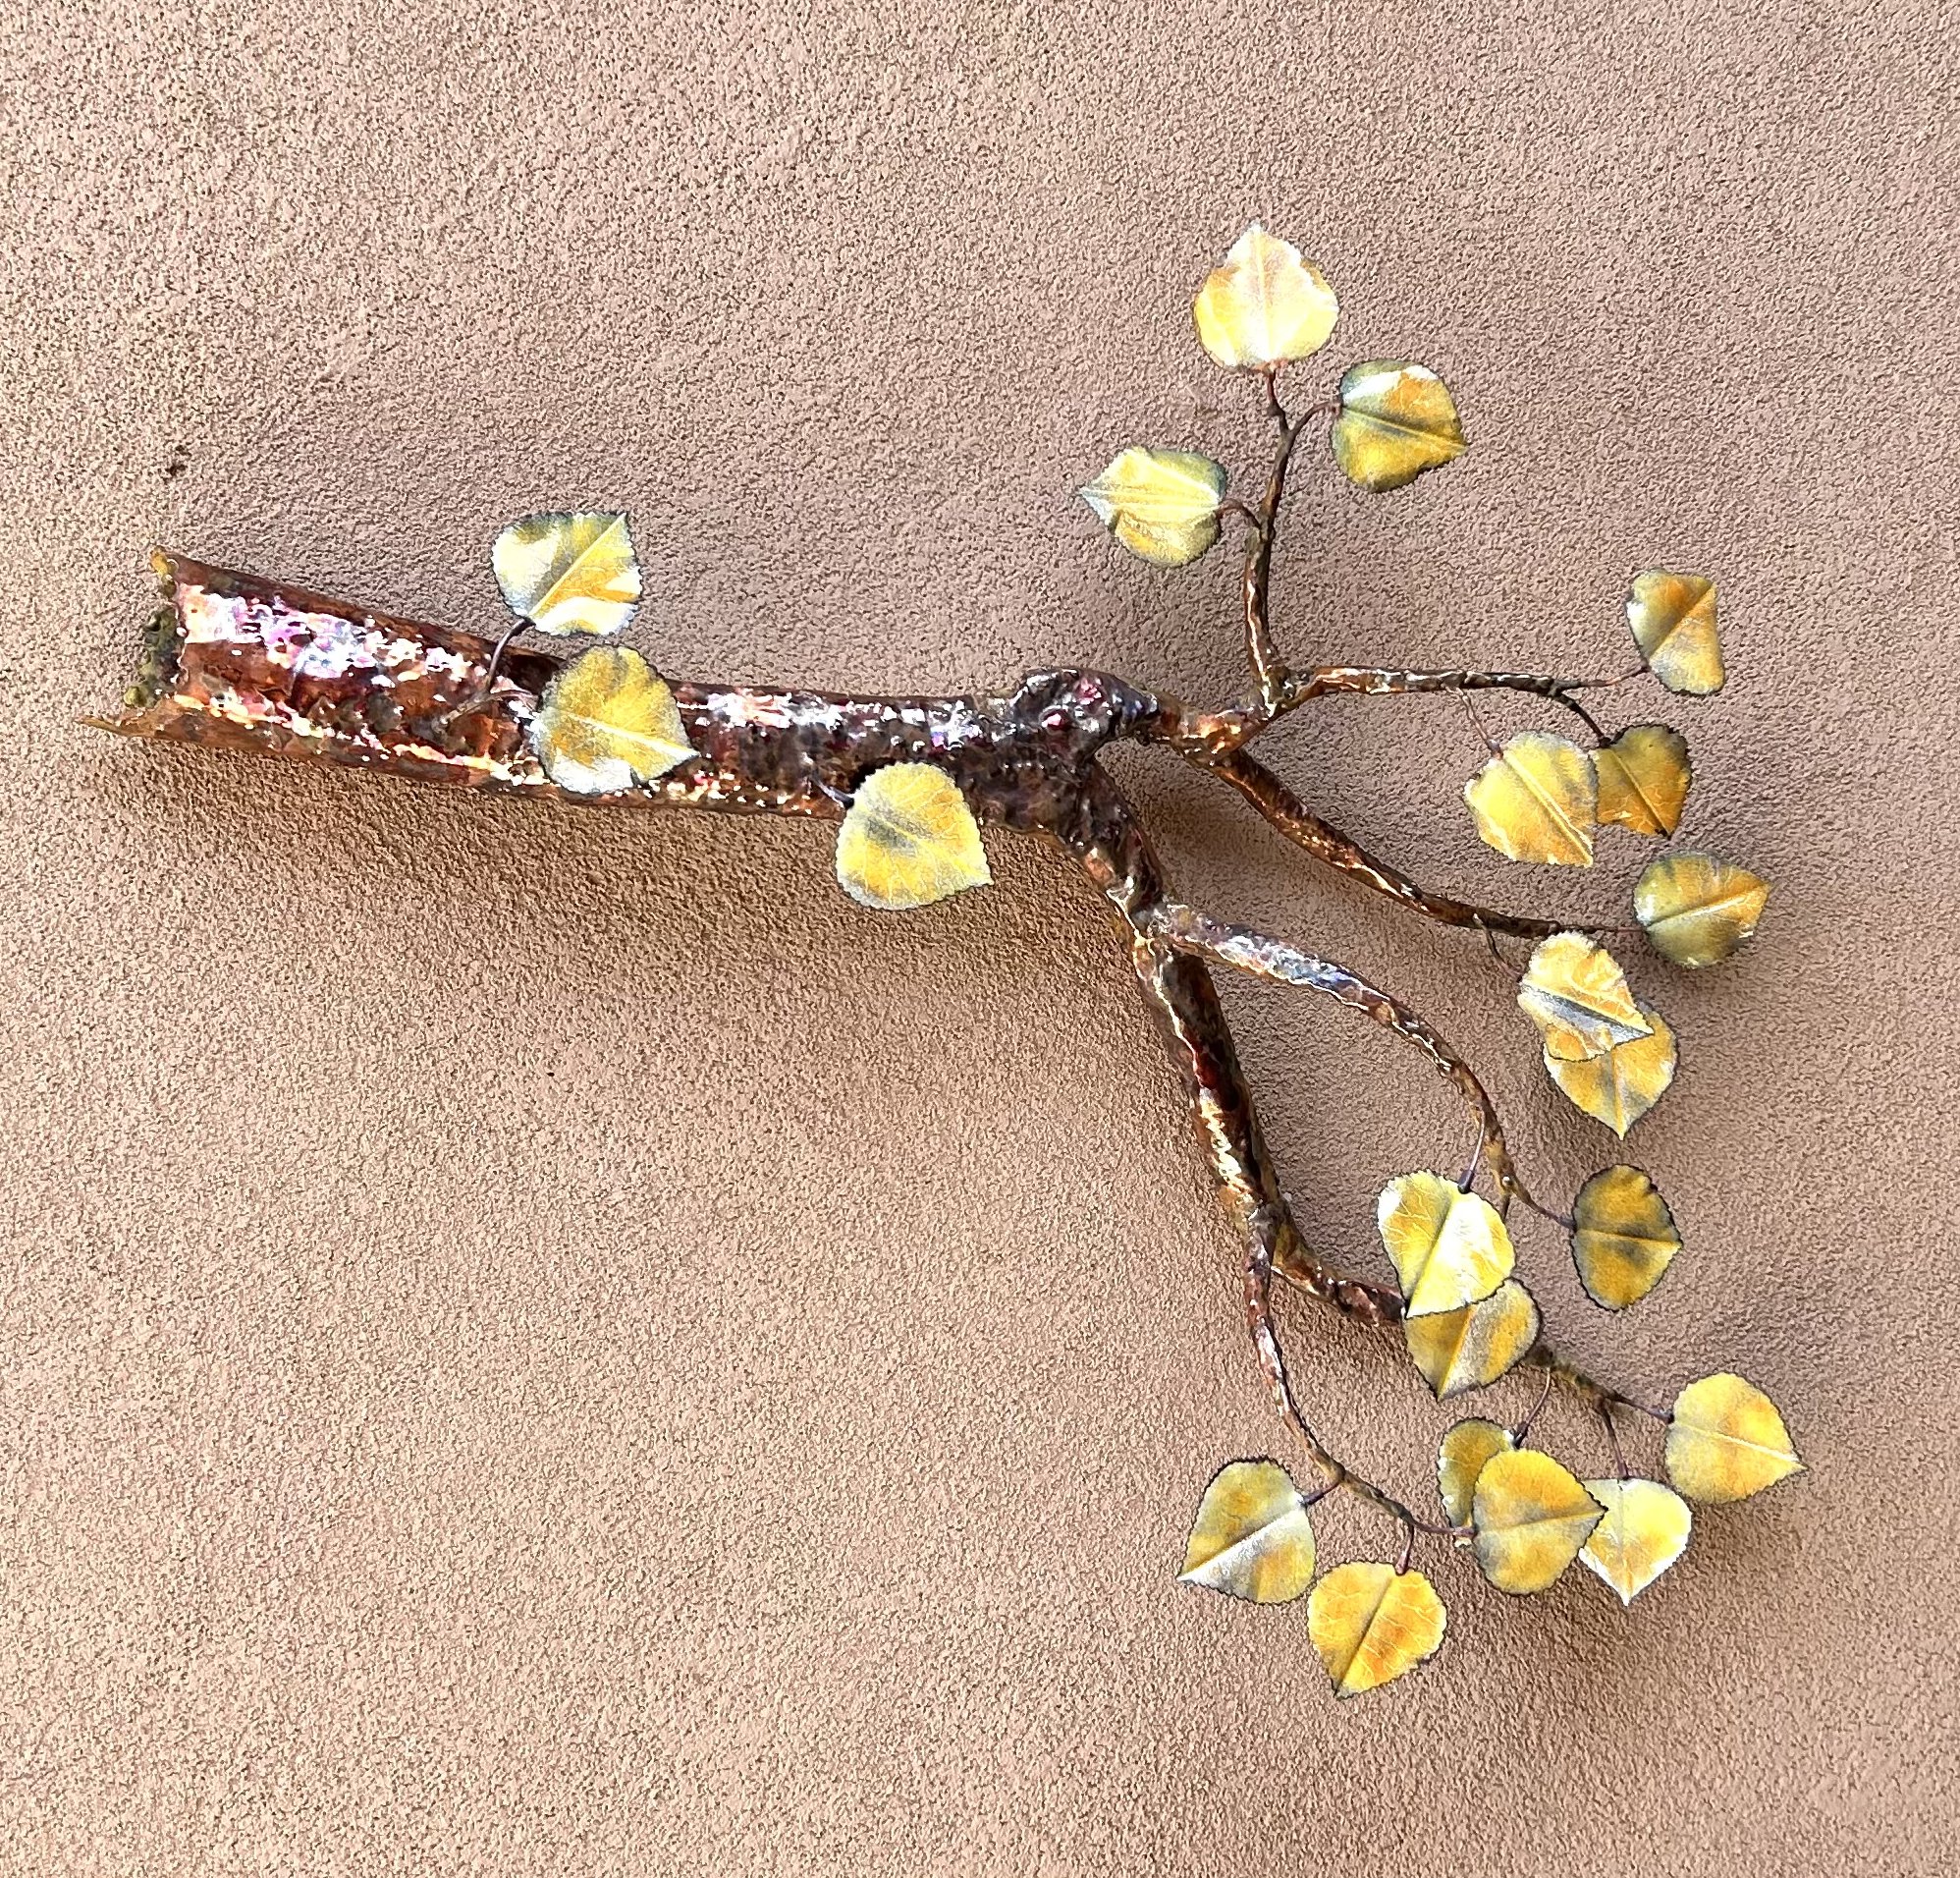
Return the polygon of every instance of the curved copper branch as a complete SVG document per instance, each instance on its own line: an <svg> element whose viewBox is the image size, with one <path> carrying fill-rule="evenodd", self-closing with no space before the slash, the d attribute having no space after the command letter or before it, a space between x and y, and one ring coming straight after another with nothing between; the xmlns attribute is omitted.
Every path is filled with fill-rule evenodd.
<svg viewBox="0 0 1960 1878"><path fill-rule="evenodd" d="M1273 828L1312 857L1432 920L1446 925L1535 939L1570 929L1594 930L1591 921L1572 922L1513 913L1430 892L1312 812L1273 772L1241 748L1214 758L1183 752L1200 769L1221 779L1250 802Z"/></svg>
<svg viewBox="0 0 1960 1878"><path fill-rule="evenodd" d="M1480 1164L1488 1170L1504 1203L1516 1197L1535 1210L1541 1210L1516 1172L1494 1103L1465 1061L1431 1024L1412 1009L1341 966L1311 957L1289 943L1244 926L1225 923L1186 906L1166 902L1151 910L1143 922L1147 930L1167 938L1176 949L1268 981L1316 990L1360 1013L1422 1051L1464 1096L1479 1126L1478 1143L1470 1164L1472 1174Z"/></svg>

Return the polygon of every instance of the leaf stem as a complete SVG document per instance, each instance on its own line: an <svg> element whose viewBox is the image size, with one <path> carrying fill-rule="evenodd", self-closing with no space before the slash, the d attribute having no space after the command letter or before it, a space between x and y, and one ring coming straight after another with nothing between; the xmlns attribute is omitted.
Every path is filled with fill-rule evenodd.
<svg viewBox="0 0 1960 1878"><path fill-rule="evenodd" d="M1605 1425L1619 1479L1623 1482L1629 1478L1629 1468L1619 1439L1612 1411L1613 1405L1609 1399L1602 1398L1598 1405L1598 1411Z"/></svg>
<svg viewBox="0 0 1960 1878"><path fill-rule="evenodd" d="M1513 1442L1520 1447L1525 1443L1532 1425L1550 1398L1556 1373L1549 1367L1539 1398L1521 1421L1512 1429Z"/></svg>

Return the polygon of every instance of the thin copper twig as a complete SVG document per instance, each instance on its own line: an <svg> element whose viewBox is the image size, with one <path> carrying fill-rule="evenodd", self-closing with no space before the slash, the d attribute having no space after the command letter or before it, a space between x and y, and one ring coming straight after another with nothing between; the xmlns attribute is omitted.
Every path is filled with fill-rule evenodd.
<svg viewBox="0 0 1960 1878"><path fill-rule="evenodd" d="M1510 1155L1495 1105L1467 1063L1435 1028L1410 1008L1342 966L1313 958L1284 941L1247 927L1229 924L1177 903L1166 902L1150 910L1145 930L1162 935L1174 947L1235 970L1276 982L1318 991L1362 1014L1423 1052L1464 1097L1480 1129L1473 1170L1480 1163L1488 1168L1500 1196L1516 1196L1535 1206Z"/></svg>
<svg viewBox="0 0 1960 1878"><path fill-rule="evenodd" d="M1527 1438L1531 1427L1549 1400L1554 1383L1556 1371L1548 1366L1540 1395L1530 1410L1515 1426L1512 1431L1513 1440L1521 1446Z"/></svg>
<svg viewBox="0 0 1960 1878"><path fill-rule="evenodd" d="M1623 1482L1629 1478L1629 1467L1618 1435L1612 1412L1613 1404L1604 1400L1598 1404L1598 1411L1604 1423L1610 1447L1618 1478Z"/></svg>

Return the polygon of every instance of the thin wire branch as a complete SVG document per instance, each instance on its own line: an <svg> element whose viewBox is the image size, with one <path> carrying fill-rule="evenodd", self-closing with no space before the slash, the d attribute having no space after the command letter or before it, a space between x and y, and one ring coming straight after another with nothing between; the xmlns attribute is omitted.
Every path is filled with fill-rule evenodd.
<svg viewBox="0 0 1960 1878"><path fill-rule="evenodd" d="M1479 1126L1477 1153L1503 1198L1517 1197L1535 1206L1511 1159L1495 1104L1465 1061L1435 1028L1410 1008L1343 967L1309 956L1287 942L1247 927L1225 923L1179 903L1165 902L1144 914L1145 927L1183 951L1268 981L1314 989L1362 1014L1422 1051L1465 1098Z"/></svg>
<svg viewBox="0 0 1960 1878"><path fill-rule="evenodd" d="M1598 1406L1598 1411L1605 1425L1618 1478L1623 1482L1629 1478L1629 1468L1619 1438L1613 1417L1611 1401L1602 1401Z"/></svg>
<svg viewBox="0 0 1960 1878"><path fill-rule="evenodd" d="M1564 704L1576 691L1614 689L1640 673L1586 677L1459 668L1429 670L1330 666L1291 674L1284 691L1284 706L1289 709L1319 697L1334 695L1399 695L1488 690L1505 690L1534 694Z"/></svg>
<svg viewBox="0 0 1960 1878"><path fill-rule="evenodd" d="M1548 1369L1539 1397L1525 1416L1512 1429L1512 1439L1521 1445L1528 1436L1530 1429L1549 1400L1555 1380L1553 1373Z"/></svg>
<svg viewBox="0 0 1960 1878"><path fill-rule="evenodd" d="M1222 780L1242 796L1277 832L1314 858L1357 880L1364 885L1440 924L1538 940L1565 930L1596 932L1613 929L1608 924L1590 917L1561 920L1510 912L1432 893L1311 811L1275 774L1244 749L1213 757L1182 751L1195 767Z"/></svg>
<svg viewBox="0 0 1960 1878"><path fill-rule="evenodd" d="M463 702L454 707L453 716L463 716L478 709L489 700L505 655L514 641L531 623L520 615L512 622L494 643L474 692Z"/></svg>
<svg viewBox="0 0 1960 1878"><path fill-rule="evenodd" d="M1461 693L1478 690L1504 690L1543 697L1577 715L1601 743L1609 741L1604 729L1577 697L1579 691L1612 690L1646 674L1644 667L1612 676L1569 677L1549 674L1456 668L1430 670L1334 666L1279 671L1275 689L1217 711L1198 711L1168 700L1164 709L1164 739L1190 752L1220 753L1238 748L1284 716L1318 698L1340 695L1373 696Z"/></svg>
<svg viewBox="0 0 1960 1878"><path fill-rule="evenodd" d="M1276 368L1268 367L1264 374L1266 414L1277 425L1277 443L1265 492L1253 519L1254 528L1246 546L1242 592L1247 650L1261 705L1269 715L1277 709L1287 674L1273 640L1270 620L1271 568L1279 511L1283 500L1287 471L1300 425L1289 419L1278 397Z"/></svg>

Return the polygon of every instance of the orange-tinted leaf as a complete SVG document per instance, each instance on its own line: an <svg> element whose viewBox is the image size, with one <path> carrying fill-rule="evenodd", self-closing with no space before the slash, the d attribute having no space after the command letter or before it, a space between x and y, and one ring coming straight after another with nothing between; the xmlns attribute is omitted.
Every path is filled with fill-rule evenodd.
<svg viewBox="0 0 1960 1878"><path fill-rule="evenodd" d="M1641 874L1634 895L1635 912L1651 944L1673 963L1690 967L1706 967L1727 959L1752 936L1761 917L1769 888L1767 881L1739 866L1696 852L1681 852L1656 859Z"/></svg>
<svg viewBox="0 0 1960 1878"><path fill-rule="evenodd" d="M1453 1425L1441 1440L1438 1459L1439 1491L1446 1516L1452 1524L1461 1526L1471 1522L1476 1481L1486 1464L1498 1453L1510 1451L1515 1445L1510 1429L1485 1418L1468 1418Z"/></svg>
<svg viewBox="0 0 1960 1878"><path fill-rule="evenodd" d="M1546 864L1589 866L1594 858L1592 832L1596 819L1597 779L1587 753L1568 741L1545 733L1527 732L1512 736L1466 786L1464 794L1481 840L1509 858Z"/></svg>
<svg viewBox="0 0 1960 1878"><path fill-rule="evenodd" d="M1623 730L1612 742L1592 753L1598 781L1598 820L1603 824L1617 824L1648 836L1670 836L1677 830L1691 782L1691 767L1685 739L1669 726L1642 723Z"/></svg>
<svg viewBox="0 0 1960 1878"><path fill-rule="evenodd" d="M1378 1227L1396 1271L1409 1317L1454 1310L1491 1295L1510 1275L1514 1254L1502 1220L1488 1202L1435 1173L1417 1172L1392 1180L1378 1198Z"/></svg>
<svg viewBox="0 0 1960 1878"><path fill-rule="evenodd" d="M1522 1283L1510 1278L1483 1299L1452 1310L1403 1317L1403 1331L1410 1355L1440 1401L1496 1382L1510 1370L1538 1341L1541 1317L1534 1298Z"/></svg>
<svg viewBox="0 0 1960 1878"><path fill-rule="evenodd" d="M1720 690L1725 674L1716 629L1716 597L1714 583L1703 577L1652 570L1636 575L1627 601L1627 617L1633 635L1650 669L1670 691L1705 696Z"/></svg>
<svg viewBox="0 0 1960 1878"><path fill-rule="evenodd" d="M1354 365L1341 377L1339 412L1332 425L1331 443L1339 467L1351 481L1375 493L1401 487L1424 471L1454 460L1467 447L1453 401L1441 379L1424 366L1376 361Z"/></svg>
<svg viewBox="0 0 1960 1878"><path fill-rule="evenodd" d="M1606 1309L1620 1310L1644 1298L1662 1278L1682 1244L1668 1205L1646 1172L1621 1164L1599 1172L1584 1185L1575 1201L1572 1247L1578 1275L1589 1296Z"/></svg>
<svg viewBox="0 0 1960 1878"><path fill-rule="evenodd" d="M1738 1375L1722 1372L1688 1385L1675 1400L1665 1443L1665 1465L1676 1488L1690 1499L1710 1504L1722 1504L1748 1498L1802 1468L1779 1411L1764 1393Z"/></svg>
<svg viewBox="0 0 1960 1878"><path fill-rule="evenodd" d="M1315 1567L1315 1539L1306 1506L1288 1472L1274 1460L1235 1461L1221 1468L1206 1488L1190 1533L1180 1579L1247 1601L1269 1605L1297 1599L1312 1582Z"/></svg>
<svg viewBox="0 0 1960 1878"><path fill-rule="evenodd" d="M1549 1037L1544 1056L1546 1071L1570 1101L1623 1138L1632 1126L1655 1105L1670 1085L1677 1068L1676 1042L1670 1028L1655 1008L1642 1003L1637 1009L1650 1033L1590 1057L1558 1057Z"/></svg>
<svg viewBox="0 0 1960 1878"><path fill-rule="evenodd" d="M1578 1554L1605 1512L1575 1477L1552 1457L1537 1450L1523 1449L1495 1455L1480 1471L1473 1496L1476 1557L1487 1579L1500 1590L1521 1595L1543 1590L1557 1579Z"/></svg>
<svg viewBox="0 0 1960 1878"><path fill-rule="evenodd" d="M1313 1589L1308 1612L1310 1635L1338 1696L1351 1696L1390 1682L1434 1654L1443 1641L1447 1615L1430 1580L1419 1572L1398 1573L1387 1564L1365 1562L1342 1565L1328 1574Z"/></svg>

